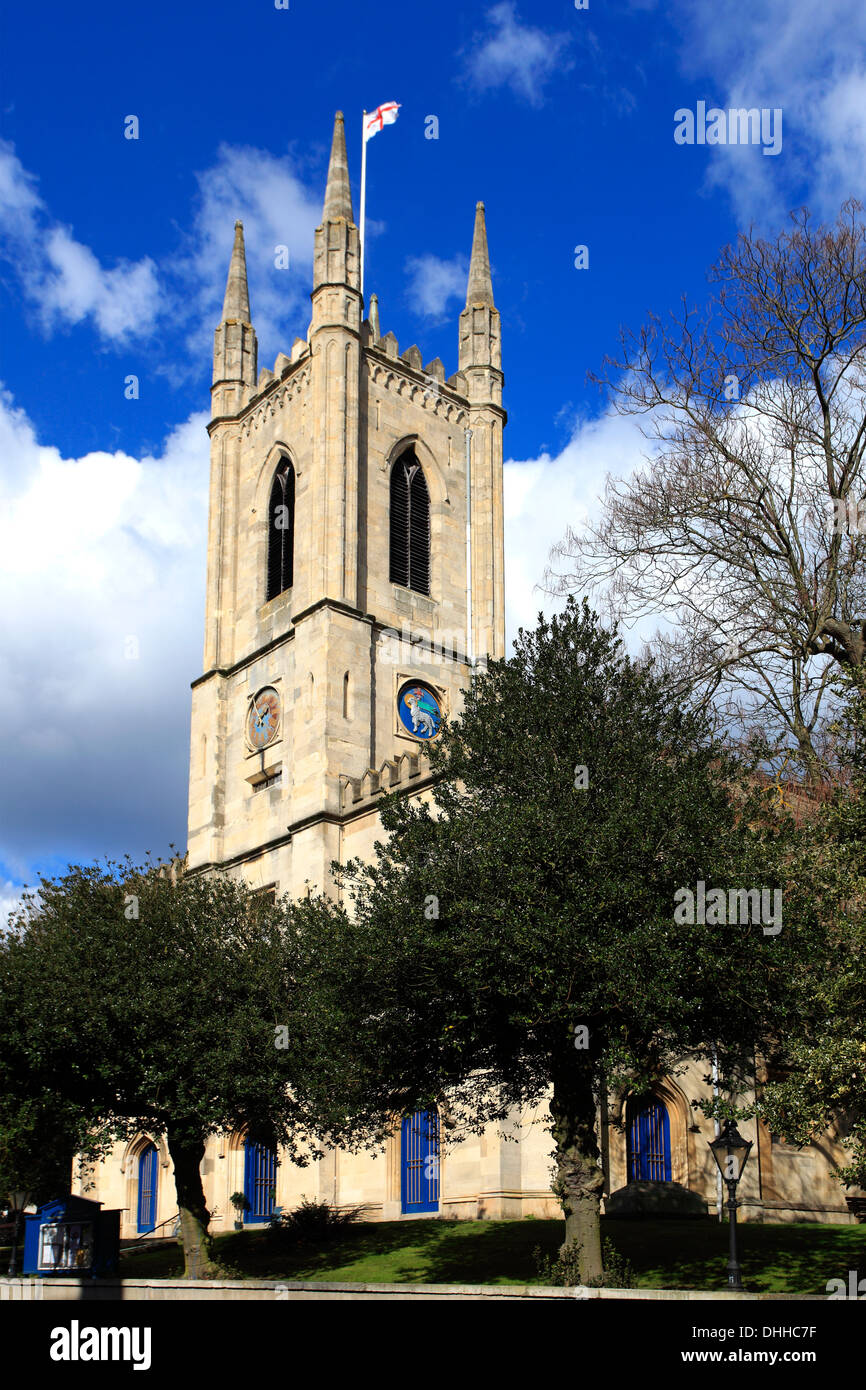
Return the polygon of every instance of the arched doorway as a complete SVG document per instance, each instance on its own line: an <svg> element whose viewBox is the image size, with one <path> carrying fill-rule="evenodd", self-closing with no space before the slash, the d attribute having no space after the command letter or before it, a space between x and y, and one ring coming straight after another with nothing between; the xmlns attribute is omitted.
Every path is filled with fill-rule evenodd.
<svg viewBox="0 0 866 1390"><path fill-rule="evenodd" d="M404 1215L438 1211L440 1194L439 1116L436 1110L420 1110L403 1117L401 1129L401 1208Z"/></svg>
<svg viewBox="0 0 866 1390"><path fill-rule="evenodd" d="M277 1157L275 1150L264 1144L255 1143L247 1139L244 1144L244 1193L247 1203L243 1220L248 1223L262 1223L270 1220L274 1210L275 1198Z"/></svg>
<svg viewBox="0 0 866 1390"><path fill-rule="evenodd" d="M158 1185L158 1157L157 1150L153 1143L148 1143L141 1151L138 1158L137 1227L139 1235L153 1230L156 1224Z"/></svg>
<svg viewBox="0 0 866 1390"><path fill-rule="evenodd" d="M671 1168L670 1122L666 1105L655 1096L645 1099L630 1101L628 1109L627 1181L642 1181L671 1182Z"/></svg>

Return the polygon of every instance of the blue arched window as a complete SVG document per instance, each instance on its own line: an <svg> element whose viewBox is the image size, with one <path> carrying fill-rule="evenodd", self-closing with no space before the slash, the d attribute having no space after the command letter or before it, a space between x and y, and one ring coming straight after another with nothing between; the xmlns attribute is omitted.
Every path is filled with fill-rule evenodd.
<svg viewBox="0 0 866 1390"><path fill-rule="evenodd" d="M158 1176L158 1154L155 1146L151 1143L141 1151L138 1161L138 1186L137 1227L138 1233L145 1233L153 1230L156 1224Z"/></svg>
<svg viewBox="0 0 866 1390"><path fill-rule="evenodd" d="M244 1220L248 1223L261 1223L269 1220L274 1211L276 1179L276 1151L268 1146L246 1140L244 1147L244 1195L248 1204L244 1213Z"/></svg>
<svg viewBox="0 0 866 1390"><path fill-rule="evenodd" d="M439 1207L440 1185L439 1156L439 1117L437 1111L419 1111L403 1117L401 1132L401 1197L402 1213L407 1214L437 1211Z"/></svg>
<svg viewBox="0 0 866 1390"><path fill-rule="evenodd" d="M670 1124L667 1109L656 1097L644 1100L631 1102L629 1106L628 1135L628 1181L646 1181L671 1182Z"/></svg>

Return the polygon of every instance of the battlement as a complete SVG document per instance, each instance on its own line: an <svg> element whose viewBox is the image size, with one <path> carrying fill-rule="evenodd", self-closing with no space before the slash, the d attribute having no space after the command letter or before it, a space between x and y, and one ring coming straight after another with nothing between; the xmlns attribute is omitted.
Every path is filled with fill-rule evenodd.
<svg viewBox="0 0 866 1390"><path fill-rule="evenodd" d="M359 779L344 775L340 778L341 788L341 810L355 810L365 802L373 802L379 797L391 791L407 791L430 772L429 762L422 753L414 754L406 753L383 762L379 770L369 769Z"/></svg>

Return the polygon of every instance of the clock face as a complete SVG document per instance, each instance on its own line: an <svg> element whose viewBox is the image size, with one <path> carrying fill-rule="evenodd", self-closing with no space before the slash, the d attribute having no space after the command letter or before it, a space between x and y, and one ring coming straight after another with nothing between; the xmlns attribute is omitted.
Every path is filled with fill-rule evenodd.
<svg viewBox="0 0 866 1390"><path fill-rule="evenodd" d="M253 749L263 748L273 741L278 731L280 716L280 703L278 693L272 688L268 687L259 692L253 700L248 717L248 740Z"/></svg>

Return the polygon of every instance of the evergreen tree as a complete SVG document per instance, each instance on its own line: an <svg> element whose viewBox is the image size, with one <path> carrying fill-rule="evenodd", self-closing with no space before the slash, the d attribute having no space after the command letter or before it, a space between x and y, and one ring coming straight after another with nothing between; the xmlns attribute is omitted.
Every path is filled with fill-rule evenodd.
<svg viewBox="0 0 866 1390"><path fill-rule="evenodd" d="M839 679L845 703L835 731L840 736L836 759L848 776L792 845L821 916L822 930L814 934L803 951L792 981L794 1004L792 1024L779 1040L777 1059L783 1078L769 1082L760 1107L765 1123L792 1143L806 1144L832 1127L848 1152L848 1162L839 1167L838 1176L844 1185L866 1189L866 673L857 668Z"/></svg>
<svg viewBox="0 0 866 1390"><path fill-rule="evenodd" d="M242 883L223 876L192 876L176 863L170 868L125 866L72 867L59 878L45 878L0 939L0 992L4 1045L0 1053L0 1092L22 1186L38 1188L42 1171L33 1143L27 1149L28 1124L42 1125L53 1098L56 1133L91 1160L105 1153L115 1140L143 1132L165 1136L173 1164L187 1275L214 1275L200 1167L208 1136L245 1127L252 1136L284 1144L303 1163L307 1158L299 1107L291 1098L291 1082L298 1065L291 1011L296 1000L292 979L293 939L278 911ZM305 1021L315 1075L315 1040Z"/></svg>
<svg viewBox="0 0 866 1390"><path fill-rule="evenodd" d="M718 1051L733 1090L755 1041L771 1027L784 994L791 946L783 929L688 920L684 890L778 887L773 848L756 829L740 772L712 740L700 716L679 709L653 667L632 662L589 610L570 599L565 614L519 635L512 658L492 663L467 693L463 712L429 750L439 780L428 803L389 796L381 809L389 840L377 846L374 864L351 863L339 876L343 900L315 899L294 909L309 1000L336 1021L333 1048L338 1057L350 1032L352 1065L330 1077L331 1097L339 1090L343 1115L332 1131L344 1143L378 1126L381 1133L401 1111L444 1101L449 1126L479 1128L517 1108L549 1100L558 1193L566 1216L566 1241L579 1243L583 1278L600 1277L599 1202L603 1183L597 1116L602 1091L618 1083L644 1089L683 1053Z"/></svg>

